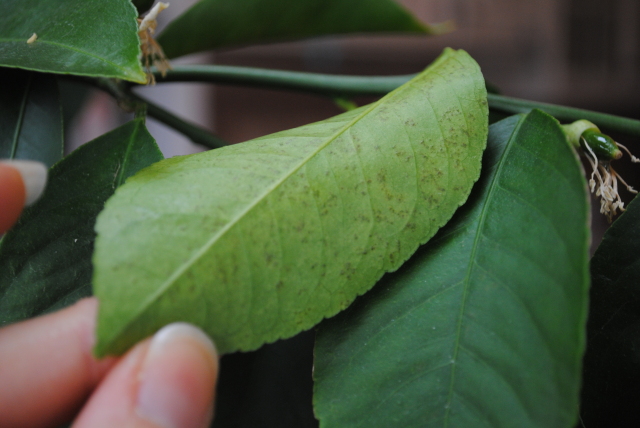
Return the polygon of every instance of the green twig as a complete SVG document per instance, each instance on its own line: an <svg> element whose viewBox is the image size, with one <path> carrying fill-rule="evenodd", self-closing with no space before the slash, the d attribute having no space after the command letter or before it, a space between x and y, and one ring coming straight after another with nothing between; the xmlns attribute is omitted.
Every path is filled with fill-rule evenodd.
<svg viewBox="0 0 640 428"><path fill-rule="evenodd" d="M135 94L130 93L130 97L135 100L146 104L148 115L181 133L195 143L199 144L212 149L219 148L230 144L229 143L201 127L195 124L186 121L157 105Z"/></svg>
<svg viewBox="0 0 640 428"><path fill-rule="evenodd" d="M201 127L195 124L186 121L157 105L135 94L127 87L112 79L102 78L95 79L89 78L82 78L83 81L99 88L105 91L114 97L122 108L129 111L138 111L138 104L145 104L148 115L181 133L195 143L213 149L228 145L229 143Z"/></svg>
<svg viewBox="0 0 640 428"><path fill-rule="evenodd" d="M163 78L159 73L155 73L157 82L206 82L220 84L230 84L277 89L283 89L314 93L335 98L364 95L384 95L412 79L416 75L382 76L356 76L336 75L263 69L257 68L215 65L199 65L197 66L177 66ZM561 121L590 120L602 128L640 138L640 121L586 110L525 100L493 94L488 94L489 107L494 110L512 114L527 112L536 107L552 115Z"/></svg>
<svg viewBox="0 0 640 428"><path fill-rule="evenodd" d="M244 67L213 65L195 65L193 66L176 66L163 77L158 73L154 73L157 82L205 82L219 84L230 84L277 89L284 89L315 93L329 96L333 98L361 95L384 95L412 79L416 75L384 76L361 76L331 75L315 73L286 71Z"/></svg>
<svg viewBox="0 0 640 428"><path fill-rule="evenodd" d="M492 94L488 94L488 100L490 108L507 113L525 113L535 108L542 110L561 121L571 122L576 120L583 119L593 122L599 127L618 132L631 136L640 137L640 121L623 117L581 109L531 101Z"/></svg>

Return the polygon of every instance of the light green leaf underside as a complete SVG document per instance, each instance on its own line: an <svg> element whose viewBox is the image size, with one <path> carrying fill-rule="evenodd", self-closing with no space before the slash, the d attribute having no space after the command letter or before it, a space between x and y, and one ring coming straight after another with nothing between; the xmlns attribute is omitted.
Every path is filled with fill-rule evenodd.
<svg viewBox="0 0 640 428"><path fill-rule="evenodd" d="M94 227L97 215L102 209L105 202L125 179L141 169L164 158L141 120L134 120L82 146L51 168L46 189L41 198L32 206L26 209L19 221L4 237L0 246L0 326L12 323L63 307L91 294L91 278L92 274L91 257L95 236Z"/></svg>
<svg viewBox="0 0 640 428"><path fill-rule="evenodd" d="M397 272L386 276L375 288L340 315L321 324L317 332L314 368L314 409L322 427L484 427L491 428L506 427L573 428L577 417L588 288L588 207L585 181L580 167L556 120L538 110L524 116L516 116L491 126L483 164L483 174L468 200L444 229Z"/></svg>
<svg viewBox="0 0 640 428"><path fill-rule="evenodd" d="M53 76L44 74L13 69L0 69L0 159L25 159L41 161L49 167L61 159L63 152L63 124L60 97L56 80Z"/></svg>
<svg viewBox="0 0 640 428"><path fill-rule="evenodd" d="M122 353L132 344L170 322L181 320L199 325L212 335L220 352L255 349L262 344L293 335L342 310L374 284L384 272L394 270L443 225L466 198L479 173L481 154L486 143L487 123L486 91L478 66L466 52L447 50L433 65L415 79L379 101L328 120L197 155L170 158L137 174L109 200L97 223L94 288L101 301L96 354Z"/></svg>
<svg viewBox="0 0 640 428"><path fill-rule="evenodd" d="M450 30L449 25L440 25L428 26L418 21L412 14L392 0L245 0L241 2L234 0L202 0L170 24L161 34L158 39L168 57L177 57L191 53L224 47L335 34L371 32L408 32L422 34L435 34Z"/></svg>
<svg viewBox="0 0 640 428"><path fill-rule="evenodd" d="M140 51L137 33L137 11L129 0L103 0L97 1L75 0L3 0L0 18L0 66L14 67L45 72L80 75L113 77L143 83L147 80L139 60ZM38 37L32 44L26 41L35 33Z"/></svg>

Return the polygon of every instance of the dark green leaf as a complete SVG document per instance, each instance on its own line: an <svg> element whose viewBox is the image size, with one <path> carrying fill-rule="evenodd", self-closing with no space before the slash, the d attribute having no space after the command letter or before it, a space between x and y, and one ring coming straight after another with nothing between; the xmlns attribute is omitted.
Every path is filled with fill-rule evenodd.
<svg viewBox="0 0 640 428"><path fill-rule="evenodd" d="M585 179L575 156L556 120L538 110L525 116L513 117L491 126L481 177L468 201L445 228L396 273L386 276L373 290L340 315L321 324L316 334L314 407L323 427L491 427L571 427L577 416L587 294L588 207Z"/></svg>
<svg viewBox="0 0 640 428"><path fill-rule="evenodd" d="M76 0L3 0L0 16L0 66L14 67L45 72L80 75L114 77L142 83L147 80L138 58L140 54L139 41L137 34L137 13L130 0L102 0L98 1ZM35 34L37 38L31 43L26 42Z"/></svg>
<svg viewBox="0 0 640 428"><path fill-rule="evenodd" d="M586 427L618 427L635 426L640 416L638 401L640 394L640 227L640 200L636 197L627 208L626 212L611 226L593 257L591 263L592 286L590 296L587 348L585 360L582 400L582 418Z"/></svg>
<svg viewBox="0 0 640 428"><path fill-rule="evenodd" d="M273 427L317 428L318 422L313 415L312 400L313 385L312 376L314 331L306 331L291 338L263 346L257 351L224 355L220 362L220 376L216 390L216 413L212 428Z"/></svg>
<svg viewBox="0 0 640 428"><path fill-rule="evenodd" d="M54 76L20 70L6 69L0 69L0 159L27 159L41 161L49 167L61 159L63 151L63 127L60 97L56 81Z"/></svg>
<svg viewBox="0 0 640 428"><path fill-rule="evenodd" d="M50 169L48 185L41 199L25 211L18 223L4 238L0 245L0 325L11 323L71 304L78 299L91 294L91 257L95 235L94 228L95 220L107 199L124 180L142 168L162 159L161 153L141 120L135 120L82 146Z"/></svg>
<svg viewBox="0 0 640 428"><path fill-rule="evenodd" d="M166 324L180 319L201 326L213 337L220 352L254 349L265 343L293 335L342 310L374 284L385 271L396 269L443 225L466 198L479 174L481 155L486 143L487 123L486 91L479 67L466 52L447 50L433 65L410 82L375 103L314 124L199 154L168 159L134 176L108 202L97 223L94 287L100 302L96 354L120 353Z"/></svg>
<svg viewBox="0 0 640 428"><path fill-rule="evenodd" d="M297 39L332 34L375 32L404 32L424 34L436 34L449 30L449 25L440 25L428 26L420 22L401 6L392 0L202 0L171 23L158 39L168 57L176 57L195 52L244 44L261 43L289 39Z"/></svg>

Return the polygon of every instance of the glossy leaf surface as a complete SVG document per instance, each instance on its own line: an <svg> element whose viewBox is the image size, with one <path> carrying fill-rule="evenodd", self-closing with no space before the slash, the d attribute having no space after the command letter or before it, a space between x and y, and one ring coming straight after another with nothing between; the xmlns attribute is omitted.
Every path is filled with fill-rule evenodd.
<svg viewBox="0 0 640 428"><path fill-rule="evenodd" d="M466 52L448 50L430 67L410 82L375 103L314 124L200 154L168 159L136 175L109 200L97 223L94 288L101 301L97 332L97 355L120 353L166 324L180 319L202 327L213 337L220 352L254 349L265 343L293 335L342 310L374 284L385 271L395 270L445 223L466 198L479 174L481 155L486 143L487 123L486 93L479 67Z"/></svg>
<svg viewBox="0 0 640 428"><path fill-rule="evenodd" d="M47 187L41 199L25 211L17 225L8 232L0 244L0 325L8 324L65 306L91 294L91 256L95 237L94 226L97 215L102 209L106 200L125 179L145 167L162 159L160 151L141 120L135 120L82 146L57 164L50 171Z"/></svg>
<svg viewBox="0 0 640 428"><path fill-rule="evenodd" d="M56 80L53 76L39 73L13 69L0 69L0 159L25 159L41 161L49 167L61 159L63 152L63 124L60 97Z"/></svg>
<svg viewBox="0 0 640 428"><path fill-rule="evenodd" d="M491 126L488 145L483 162L483 174L467 202L441 232L395 273L385 276L374 289L341 314L321 324L317 332L314 369L314 410L323 427L572 427L576 421L587 302L588 207L585 181L580 167L556 120L536 110L526 116L515 116Z"/></svg>
<svg viewBox="0 0 640 428"><path fill-rule="evenodd" d="M176 57L191 53L224 47L335 34L374 32L403 32L433 34L444 31L448 26L428 26L420 22L401 6L392 0L247 0L240 2L236 0L202 0L171 23L160 35L158 39L168 57Z"/></svg>
<svg viewBox="0 0 640 428"><path fill-rule="evenodd" d="M45 72L81 75L114 77L144 83L146 78L138 58L140 54L139 41L137 34L137 11L129 0L103 0L97 1L75 0L3 0L0 18L0 66L14 67ZM32 42L27 43L35 33L37 37Z"/></svg>
<svg viewBox="0 0 640 428"><path fill-rule="evenodd" d="M640 200L636 197L629 205L626 212L616 220L606 233L591 261L592 286L590 296L587 348L585 359L582 399L582 418L586 426L634 426L640 416L637 404L640 388L640 230Z"/></svg>

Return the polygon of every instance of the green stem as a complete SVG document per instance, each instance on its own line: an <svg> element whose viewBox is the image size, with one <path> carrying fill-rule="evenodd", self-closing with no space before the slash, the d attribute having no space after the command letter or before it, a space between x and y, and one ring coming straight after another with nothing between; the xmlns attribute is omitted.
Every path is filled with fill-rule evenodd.
<svg viewBox="0 0 640 428"><path fill-rule="evenodd" d="M219 148L230 144L205 129L195 124L186 121L157 105L135 94L130 93L130 97L135 100L146 104L148 115L181 133L195 143L205 146L212 149Z"/></svg>
<svg viewBox="0 0 640 428"><path fill-rule="evenodd" d="M157 82L205 82L219 84L230 84L277 89L284 89L315 93L329 96L333 98L361 95L384 95L412 79L416 75L384 76L361 76L331 75L315 73L286 71L245 67L214 65L194 65L190 66L177 66L167 72L164 78L158 73L154 73Z"/></svg>
<svg viewBox="0 0 640 428"><path fill-rule="evenodd" d="M197 66L177 66L163 78L159 73L155 73L157 82L206 82L220 84L230 84L309 92L336 98L363 95L384 95L412 79L416 75L382 76L353 76L324 74L217 65L199 65ZM600 127L640 138L640 121L592 111L514 98L488 93L489 108L511 114L528 112L532 109L537 108L551 114L561 121L572 121L584 119L594 122Z"/></svg>
<svg viewBox="0 0 640 428"><path fill-rule="evenodd" d="M136 105L140 103L146 104L147 111L148 115L174 129L181 133L195 143L213 149L228 145L229 143L201 127L195 124L186 121L157 105L137 95L130 90L112 79L102 78L95 79L87 78L81 78L81 80L105 91L114 97L123 108L132 111L136 111Z"/></svg>
<svg viewBox="0 0 640 428"><path fill-rule="evenodd" d="M640 121L628 118L587 110L525 100L492 94L488 94L488 100L490 108L507 113L525 113L535 108L542 110L558 119L559 121L568 122L583 119L595 123L598 127L636 137L640 137Z"/></svg>

